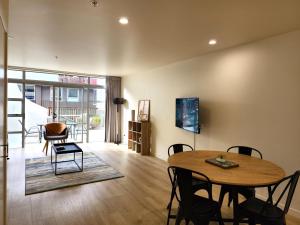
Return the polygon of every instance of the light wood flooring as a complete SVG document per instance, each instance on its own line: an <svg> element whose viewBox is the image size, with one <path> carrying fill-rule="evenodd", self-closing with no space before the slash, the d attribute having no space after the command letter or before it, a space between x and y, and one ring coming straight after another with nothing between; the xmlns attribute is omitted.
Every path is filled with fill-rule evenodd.
<svg viewBox="0 0 300 225"><path fill-rule="evenodd" d="M167 163L154 157L142 156L126 149L126 146L120 146L109 144L94 143L81 145L84 150L93 152L112 166L121 172L125 177L123 178L89 184L36 194L25 196L25 158L30 158L43 156L42 150L42 145L28 145L25 150L17 149L10 151L10 159L8 163L8 217L9 225L161 225L166 224L167 210L165 209L169 199L170 189L170 183L167 174ZM287 225L300 225L300 220L292 217L288 217ZM223 217L227 217L231 214L231 209L226 206L222 210ZM215 199L217 199L217 189L214 194ZM171 220L170 224L174 224L175 220Z"/></svg>

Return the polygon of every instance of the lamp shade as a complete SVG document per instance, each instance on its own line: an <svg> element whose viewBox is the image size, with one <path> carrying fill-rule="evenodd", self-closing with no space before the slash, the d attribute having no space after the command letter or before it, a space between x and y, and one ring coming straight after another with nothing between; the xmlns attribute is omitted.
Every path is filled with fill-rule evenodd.
<svg viewBox="0 0 300 225"><path fill-rule="evenodd" d="M124 104L125 103L125 99L123 98L114 98L113 101L114 104L119 104L117 105L121 104Z"/></svg>

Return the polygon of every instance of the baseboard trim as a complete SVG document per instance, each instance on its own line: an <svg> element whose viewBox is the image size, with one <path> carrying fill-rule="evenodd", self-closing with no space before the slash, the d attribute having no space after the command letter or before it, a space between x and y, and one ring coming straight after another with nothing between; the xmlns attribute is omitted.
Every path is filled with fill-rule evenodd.
<svg viewBox="0 0 300 225"><path fill-rule="evenodd" d="M297 209L290 207L290 210L289 208L288 214L295 217L300 218L300 210L298 209ZM263 195L259 194L255 194L260 198L266 200L267 200L267 197ZM279 207L284 207L284 205L282 204L278 204L281 206Z"/></svg>

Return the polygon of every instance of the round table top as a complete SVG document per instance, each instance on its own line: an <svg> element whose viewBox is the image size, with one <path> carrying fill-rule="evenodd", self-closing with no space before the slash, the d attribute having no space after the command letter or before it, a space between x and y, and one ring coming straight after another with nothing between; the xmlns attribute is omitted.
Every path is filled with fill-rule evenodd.
<svg viewBox="0 0 300 225"><path fill-rule="evenodd" d="M220 151L214 151L200 150L198 151L192 151L177 153L169 157L168 162L170 166L175 166L196 171L204 174L209 177L212 182L216 184L225 184L239 186L254 186L252 187L265 186L270 185L276 183L285 177L285 173L283 169L275 164L269 161L258 158L240 154L236 153L232 153ZM228 169L224 169L214 165L205 162L206 159L215 158L219 156L219 155L223 155L226 160L229 160L239 164L239 167L232 168Z"/></svg>

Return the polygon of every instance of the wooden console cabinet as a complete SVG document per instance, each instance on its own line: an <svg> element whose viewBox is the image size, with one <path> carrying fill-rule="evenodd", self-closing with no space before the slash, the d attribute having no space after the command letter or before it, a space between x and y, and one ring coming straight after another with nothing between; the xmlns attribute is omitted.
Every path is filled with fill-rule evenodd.
<svg viewBox="0 0 300 225"><path fill-rule="evenodd" d="M133 150L144 155L150 155L150 133L151 126L150 122L145 122L129 121L128 126L128 148Z"/></svg>

